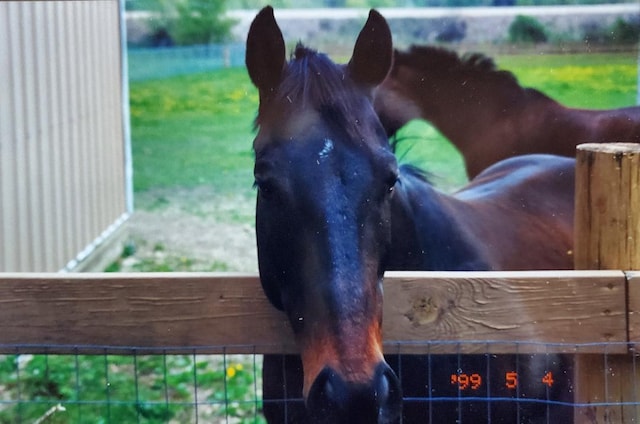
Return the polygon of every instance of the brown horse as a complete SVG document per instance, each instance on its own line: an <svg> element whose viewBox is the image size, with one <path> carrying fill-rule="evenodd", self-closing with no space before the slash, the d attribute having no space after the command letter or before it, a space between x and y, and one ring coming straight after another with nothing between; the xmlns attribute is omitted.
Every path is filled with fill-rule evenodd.
<svg viewBox="0 0 640 424"><path fill-rule="evenodd" d="M302 368L285 366L298 360L266 356L264 360L264 412L270 422L353 424L394 424L402 418L402 387L396 373L382 355L382 281L385 270L474 270L567 269L572 267L574 160L550 155L535 155L513 158L493 166L453 197L434 189L416 168L398 165L372 103L372 90L385 79L393 61L391 35L384 17L372 10L357 40L348 65L336 65L325 55L298 44L291 60L286 61L284 39L269 6L257 14L248 34L246 63L250 78L259 90L258 132L255 139L256 229L260 279L266 295L273 305L287 313L301 356ZM282 398L284 389L287 395L304 398L304 404L283 405L273 400ZM401 382L425 387L420 375L408 375ZM404 422L422 422L416 417L405 407ZM504 419L511 423L515 414Z"/></svg>
<svg viewBox="0 0 640 424"><path fill-rule="evenodd" d="M396 50L394 65L388 77L377 90L374 106L390 136L411 119L422 118L430 122L459 149L464 158L468 177L472 178L494 163L512 156L535 153L544 153L575 157L575 145L587 142L613 142L617 141L640 142L640 106L609 110L589 110L568 108L537 90L520 86L512 73L497 69L492 59L480 54L471 54L460 57L454 52L435 47L413 46L406 52Z"/></svg>

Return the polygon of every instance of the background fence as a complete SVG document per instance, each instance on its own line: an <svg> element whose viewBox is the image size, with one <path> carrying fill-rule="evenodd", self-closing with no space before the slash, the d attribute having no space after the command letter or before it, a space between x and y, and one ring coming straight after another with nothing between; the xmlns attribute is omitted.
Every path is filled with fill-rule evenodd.
<svg viewBox="0 0 640 424"><path fill-rule="evenodd" d="M123 105L125 83L122 79L120 5L117 0L101 1L40 1L0 2L0 271L57 271L63 268L73 269L120 228L128 213L126 186L127 151Z"/></svg>
<svg viewBox="0 0 640 424"><path fill-rule="evenodd" d="M177 46L158 48L129 48L128 52L129 72L129 80L135 81L168 77L209 71L223 68L244 66L245 47L243 42L219 45L181 46Z"/></svg>

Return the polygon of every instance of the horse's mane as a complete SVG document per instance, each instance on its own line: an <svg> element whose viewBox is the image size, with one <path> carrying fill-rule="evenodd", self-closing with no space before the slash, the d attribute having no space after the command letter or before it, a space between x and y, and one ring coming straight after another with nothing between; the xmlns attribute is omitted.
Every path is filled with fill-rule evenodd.
<svg viewBox="0 0 640 424"><path fill-rule="evenodd" d="M324 54L298 43L286 68L281 82L268 105L260 110L256 121L257 125L262 126L275 116L279 118L290 116L290 112L304 108L308 108L318 111L322 117L339 126L346 129L353 136L361 139L358 111L362 110L363 93L358 91L357 86L347 78L347 70L345 66L336 64Z"/></svg>
<svg viewBox="0 0 640 424"><path fill-rule="evenodd" d="M423 70L430 73L463 75L467 77L473 76L493 79L498 82L515 86L522 88L518 83L517 79L511 72L503 70L499 70L492 58L480 53L467 53L460 56L455 52L444 48L429 46L419 46L413 45L405 52L398 50L395 51L395 69L401 66Z"/></svg>
<svg viewBox="0 0 640 424"><path fill-rule="evenodd" d="M439 78L456 78L467 82L480 81L485 87L490 87L487 83L498 85L531 98L550 99L547 95L535 89L521 86L514 74L509 71L499 69L493 59L481 53L467 53L460 55L453 51L443 48L431 46L421 46L413 45L406 52L395 49L394 65L390 74L396 78L399 67L405 67L418 70L426 74L434 74Z"/></svg>

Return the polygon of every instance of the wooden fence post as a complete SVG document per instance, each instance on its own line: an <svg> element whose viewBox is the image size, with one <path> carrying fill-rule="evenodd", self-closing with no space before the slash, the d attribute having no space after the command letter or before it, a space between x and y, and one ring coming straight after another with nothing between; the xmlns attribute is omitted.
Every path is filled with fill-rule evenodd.
<svg viewBox="0 0 640 424"><path fill-rule="evenodd" d="M640 144L622 143L611 143L607 144L582 144L577 147L576 178L575 254L575 269L620 269L625 270L640 269Z"/></svg>
<svg viewBox="0 0 640 424"><path fill-rule="evenodd" d="M620 143L592 144L578 145L576 161L576 198L574 263L576 269L601 269L640 270L640 144ZM633 405L606 405L611 403L638 402L639 377L635 350L631 349L630 355L597 355L576 355L574 376L575 402L592 404L590 406L576 408L575 424L639 422L640 416L640 407ZM637 306L629 304L627 312L637 310Z"/></svg>

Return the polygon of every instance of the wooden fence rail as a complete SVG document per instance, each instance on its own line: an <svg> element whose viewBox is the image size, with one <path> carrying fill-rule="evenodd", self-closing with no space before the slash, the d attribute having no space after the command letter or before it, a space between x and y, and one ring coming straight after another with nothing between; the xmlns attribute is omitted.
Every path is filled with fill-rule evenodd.
<svg viewBox="0 0 640 424"><path fill-rule="evenodd" d="M201 352L250 353L280 353L296 352L285 315L274 309L265 298L256 275L192 273L148 274L0 274L0 352L13 353L17 344L33 352L59 353L89 351L97 347L150 349L166 348L176 352L196 348ZM492 343L457 346L453 343L441 343L427 346L431 353L490 351L495 353L554 352L575 351L573 345L593 343L592 347L582 345L580 353L601 352L605 345L608 353L627 353L629 343L640 342L638 276L618 271L526 271L515 272L389 272L385 277L384 338L393 353L423 353L427 347L426 341L488 341Z"/></svg>

